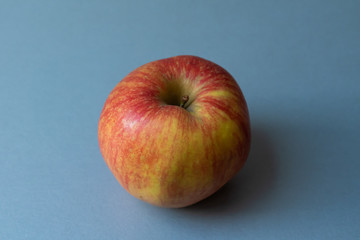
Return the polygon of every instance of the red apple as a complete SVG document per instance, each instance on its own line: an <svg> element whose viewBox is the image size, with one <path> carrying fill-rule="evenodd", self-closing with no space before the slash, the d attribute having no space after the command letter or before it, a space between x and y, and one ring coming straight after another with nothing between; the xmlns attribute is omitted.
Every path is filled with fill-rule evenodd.
<svg viewBox="0 0 360 240"><path fill-rule="evenodd" d="M137 198L157 206L168 207L184 207L195 203L213 194L234 176L243 166L247 158L250 147L250 125L247 105L243 95L238 85L232 76L220 66L205 59L194 56L177 56L148 63L136 69L129 74L113 89L105 103L99 120L98 135L100 150L108 166L121 185L131 194Z"/></svg>

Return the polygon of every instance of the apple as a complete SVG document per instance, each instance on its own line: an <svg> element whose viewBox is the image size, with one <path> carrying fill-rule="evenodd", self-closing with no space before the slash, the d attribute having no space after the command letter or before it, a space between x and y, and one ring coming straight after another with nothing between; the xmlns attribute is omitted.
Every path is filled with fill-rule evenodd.
<svg viewBox="0 0 360 240"><path fill-rule="evenodd" d="M100 116L98 127L98 134L99 146L104 159L113 174L123 187L133 196L156 206L178 208L191 205L210 196L231 179L243 166L247 158L250 147L250 123L247 105L241 90L234 78L225 70L217 64L196 56L177 56L151 62L139 67L127 75L111 92L106 101Z"/></svg>

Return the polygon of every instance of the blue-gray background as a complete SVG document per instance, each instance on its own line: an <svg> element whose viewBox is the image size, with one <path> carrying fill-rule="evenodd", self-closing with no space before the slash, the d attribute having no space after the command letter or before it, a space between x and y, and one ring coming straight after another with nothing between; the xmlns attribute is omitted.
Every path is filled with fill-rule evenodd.
<svg viewBox="0 0 360 240"><path fill-rule="evenodd" d="M8 1L0 0L0 239L259 239L360 239L360 185L359 181L360 159L359 155L360 141L360 2L348 0L328 1L313 0L297 1L100 1ZM97 123L103 104L112 88L130 71L147 62L180 54L198 55L213 61L224 67L236 78L246 97L251 115L253 136L251 155L244 169L218 193L197 205L183 209L162 209L143 203L129 195L117 182L108 169L99 152L97 138Z"/></svg>

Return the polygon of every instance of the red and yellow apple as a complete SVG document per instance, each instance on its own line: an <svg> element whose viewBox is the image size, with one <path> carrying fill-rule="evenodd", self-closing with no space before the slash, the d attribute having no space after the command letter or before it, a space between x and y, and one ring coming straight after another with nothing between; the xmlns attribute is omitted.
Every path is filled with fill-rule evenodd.
<svg viewBox="0 0 360 240"><path fill-rule="evenodd" d="M100 150L108 166L121 185L131 194L137 198L154 205L165 207L184 207L195 203L213 194L234 176L243 166L247 158L250 147L250 121L246 102L240 88L232 76L220 66L205 59L194 56L177 56L148 63L134 70L118 83L107 98L100 117L98 128L98 135Z"/></svg>

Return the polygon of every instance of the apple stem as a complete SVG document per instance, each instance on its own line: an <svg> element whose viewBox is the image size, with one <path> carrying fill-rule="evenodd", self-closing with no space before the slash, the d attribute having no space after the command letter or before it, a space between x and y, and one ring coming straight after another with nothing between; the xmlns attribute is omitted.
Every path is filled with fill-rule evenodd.
<svg viewBox="0 0 360 240"><path fill-rule="evenodd" d="M188 95L184 95L183 97L182 95L182 99L180 107L185 108L185 104L188 102L189 98L189 96Z"/></svg>

